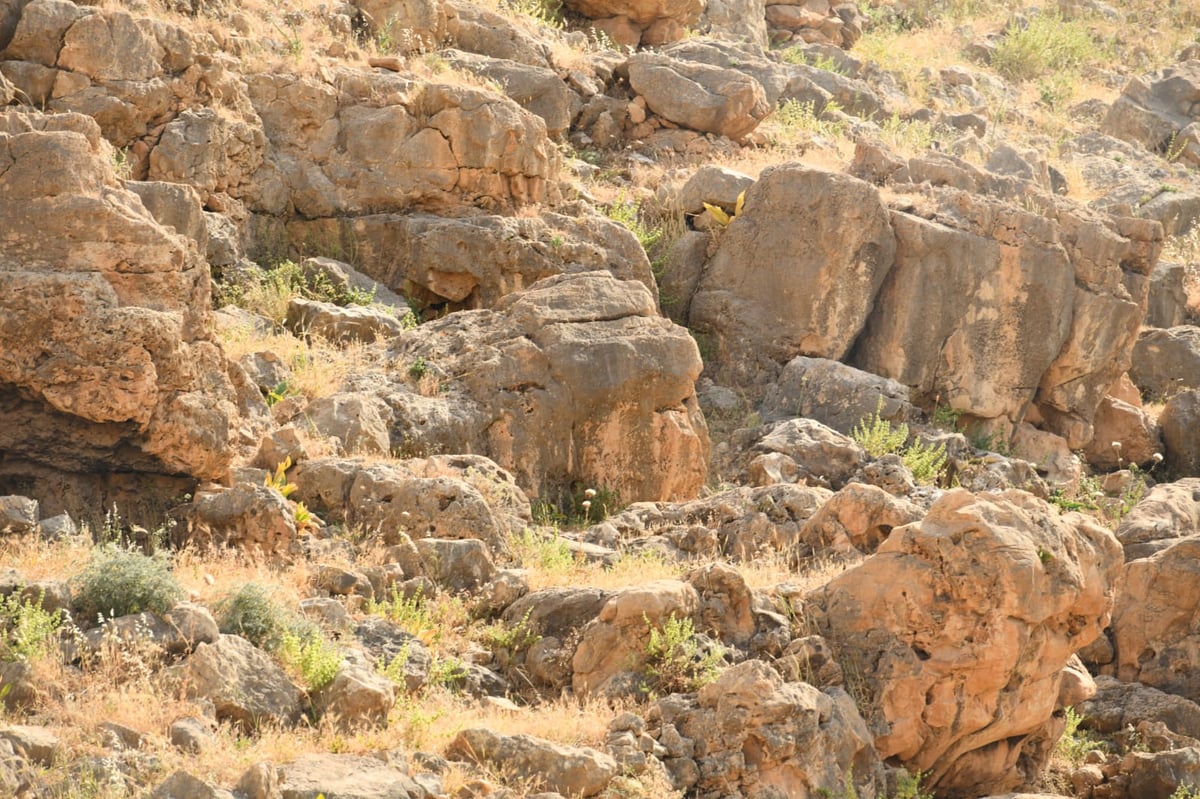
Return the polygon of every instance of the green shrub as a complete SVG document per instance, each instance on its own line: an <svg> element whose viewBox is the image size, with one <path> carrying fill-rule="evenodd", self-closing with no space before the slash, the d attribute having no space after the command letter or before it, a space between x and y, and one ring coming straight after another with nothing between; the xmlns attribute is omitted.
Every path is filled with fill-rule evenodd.
<svg viewBox="0 0 1200 799"><path fill-rule="evenodd" d="M1083 717L1072 708L1067 708L1065 712L1066 725L1062 734L1055 746L1055 754L1073 767L1078 767L1083 761L1088 752L1097 748L1098 742L1085 730L1079 730Z"/></svg>
<svg viewBox="0 0 1200 799"><path fill-rule="evenodd" d="M237 592L225 595L213 606L220 631L225 634L239 635L260 648L273 651L279 647L285 634L296 629L300 623L299 619L271 596L270 589L256 583L246 583Z"/></svg>
<svg viewBox="0 0 1200 799"><path fill-rule="evenodd" d="M998 44L991 60L992 65L1005 77L1012 80L1028 80L1048 75L1071 72L1099 60L1101 54L1088 29L1082 22L1064 19L1054 14L1041 13L1032 16L1025 27L1009 31Z"/></svg>
<svg viewBox="0 0 1200 799"><path fill-rule="evenodd" d="M907 442L909 430L907 425L902 423L894 428L890 421L881 417L882 399L875 412L862 419L852 430L852 437L872 458L899 452Z"/></svg>
<svg viewBox="0 0 1200 799"><path fill-rule="evenodd" d="M279 648L279 654L285 665L300 675L304 683L310 691L319 690L332 682L341 666L344 659L339 649L314 627L302 632L287 631L283 633Z"/></svg>
<svg viewBox="0 0 1200 799"><path fill-rule="evenodd" d="M672 612L661 627L657 627L644 615L650 633L646 647L646 660L643 689L651 693L668 693L691 692L716 679L724 660L724 652L719 646L705 652L689 617L678 617Z"/></svg>
<svg viewBox="0 0 1200 799"><path fill-rule="evenodd" d="M43 608L40 600L34 601L31 597L22 599L19 593L14 593L0 600L0 629L5 633L0 640L0 659L8 661L35 659L47 654L62 624L64 614L60 612L50 612Z"/></svg>
<svg viewBox="0 0 1200 799"><path fill-rule="evenodd" d="M100 617L113 618L147 611L162 614L171 609L185 594L172 572L167 560L160 556L150 556L109 545L96 548L83 572L72 580L76 612L81 619L93 621Z"/></svg>
<svg viewBox="0 0 1200 799"><path fill-rule="evenodd" d="M901 454L903 462L913 475L915 482L924 485L930 485L937 482L946 466L947 460L947 454L944 443L935 446L923 444L919 441L914 441L912 445L905 448Z"/></svg>

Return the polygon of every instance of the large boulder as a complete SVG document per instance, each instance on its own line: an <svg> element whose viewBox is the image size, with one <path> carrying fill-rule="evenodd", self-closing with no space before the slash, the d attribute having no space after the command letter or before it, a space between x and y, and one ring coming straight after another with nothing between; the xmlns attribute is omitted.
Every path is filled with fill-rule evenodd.
<svg viewBox="0 0 1200 799"><path fill-rule="evenodd" d="M307 754L278 767L278 795L283 799L306 799L319 796L339 797L339 799L417 799L430 794L409 777L406 769L371 756L343 754Z"/></svg>
<svg viewBox="0 0 1200 799"><path fill-rule="evenodd" d="M399 337L390 354L397 364L421 363L438 374L443 389L435 396L423 396L397 382L384 397L393 407L397 420L393 437L421 447L483 453L514 474L519 485L532 495L550 494L576 484L616 491L624 501L681 499L693 496L705 482L709 442L693 386L702 366L696 344L685 330L659 316L652 295L640 283L614 280L609 274L593 272L549 278L504 299L496 310L454 314Z"/></svg>
<svg viewBox="0 0 1200 799"><path fill-rule="evenodd" d="M776 382L768 388L761 405L762 418L767 422L798 416L815 420L843 434L849 435L863 420L874 416L898 425L916 419L917 412L910 402L908 387L897 381L875 375L830 359L798 356L787 363Z"/></svg>
<svg viewBox="0 0 1200 799"><path fill-rule="evenodd" d="M590 797L601 793L618 773L617 765L611 756L590 748L567 746L526 735L505 736L480 727L461 731L447 748L447 756L454 759L479 763L488 767L507 769L514 778L539 790L553 791L566 796Z"/></svg>
<svg viewBox="0 0 1200 799"><path fill-rule="evenodd" d="M660 755L675 788L690 795L730 795L755 797L841 795L851 785L855 795L874 795L883 788L882 766L872 745L870 732L849 695L839 688L826 693L804 682L785 682L775 670L761 660L749 660L726 670L719 678L692 695L676 695L660 700L649 716L649 733L665 751Z"/></svg>
<svg viewBox="0 0 1200 799"><path fill-rule="evenodd" d="M1109 396L1105 396L1098 406L1093 421L1094 435L1084 452L1088 462L1099 469L1116 469L1130 464L1144 466L1152 463L1157 455L1161 461L1163 448L1158 425L1145 410Z"/></svg>
<svg viewBox="0 0 1200 799"><path fill-rule="evenodd" d="M290 725L299 721L303 711L300 692L287 675L266 653L256 648L248 641L236 635L222 635L215 644L203 643L174 672L184 693L191 698L202 698L212 702L218 720L232 723L247 731L253 731L265 725Z"/></svg>
<svg viewBox="0 0 1200 799"><path fill-rule="evenodd" d="M1178 540L1200 534L1200 479L1191 478L1154 486L1121 521L1115 534L1124 547L1126 561L1148 558Z"/></svg>
<svg viewBox="0 0 1200 799"><path fill-rule="evenodd" d="M646 255L634 235L619 223L594 213L582 213L577 216L546 212L537 217L473 216L465 218L448 218L422 214L374 214L345 218L291 221L281 233L299 250L323 241L353 253L363 272L410 299L418 308L493 308L503 296L528 287L539 280L564 273L604 270L619 279L640 281L654 294L657 290ZM264 229L263 238L272 235Z"/></svg>
<svg viewBox="0 0 1200 799"><path fill-rule="evenodd" d="M929 785L948 796L972 796L1029 783L1044 763L1061 729L1057 719L1062 671L1075 651L1098 637L1110 618L1121 559L1120 547L1113 535L1081 514L1060 515L1055 508L1019 490L982 496L955 489L934 502L923 520L894 530L873 555L807 596L819 630L833 645L843 666L861 675L862 688L869 693L877 753L929 774Z"/></svg>
<svg viewBox="0 0 1200 799"><path fill-rule="evenodd" d="M1200 476L1200 389L1190 389L1178 393L1168 401L1159 416L1159 423L1161 427L1167 466L1180 476Z"/></svg>
<svg viewBox="0 0 1200 799"><path fill-rule="evenodd" d="M646 52L633 55L628 62L629 84L637 94L643 96L650 110L672 123L692 130L740 139L753 131L771 111L762 85L752 77L738 71Z"/></svg>
<svg viewBox="0 0 1200 799"><path fill-rule="evenodd" d="M1142 145L1148 149L1195 166L1200 164L1200 126L1195 125L1200 118L1195 106L1200 97L1200 61L1190 60L1173 65L1154 73L1132 78L1110 107L1102 126L1103 132L1124 140Z"/></svg>
<svg viewBox="0 0 1200 799"><path fill-rule="evenodd" d="M758 371L768 380L777 376L782 366L798 354L838 360L846 355L865 322L894 257L895 241L888 213L875 188L856 178L795 165L769 168L746 194L743 211L721 234L717 251L707 265L689 305L688 319L695 330L713 337L717 362L752 379Z"/></svg>
<svg viewBox="0 0 1200 799"><path fill-rule="evenodd" d="M1144 397L1160 400L1169 398L1182 389L1200 388L1200 326L1180 326L1168 329L1148 329L1141 332L1134 349L1129 375Z"/></svg>
<svg viewBox="0 0 1200 799"><path fill-rule="evenodd" d="M6 242L0 268L0 450L6 451L5 473L28 471L39 466L81 475L126 471L213 479L224 475L240 444L248 443L266 418L266 407L237 367L228 364L212 335L209 270L192 242L157 223L135 194L124 189L116 177L96 123L80 115L29 115L10 112L0 115L0 234ZM49 513L60 511L71 498L60 494L47 504Z"/></svg>
<svg viewBox="0 0 1200 799"><path fill-rule="evenodd" d="M1111 734L1148 720L1164 723L1172 732L1200 739L1200 705L1182 697L1173 695L1142 684L1123 682L1109 676L1100 676L1096 678L1097 691L1095 695L1078 706L1077 710L1087 721L1087 727L1103 734Z"/></svg>

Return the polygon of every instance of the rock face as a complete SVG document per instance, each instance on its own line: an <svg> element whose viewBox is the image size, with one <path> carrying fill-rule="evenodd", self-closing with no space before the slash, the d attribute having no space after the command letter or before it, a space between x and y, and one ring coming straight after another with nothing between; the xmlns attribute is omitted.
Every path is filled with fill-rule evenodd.
<svg viewBox="0 0 1200 799"><path fill-rule="evenodd" d="M956 489L935 502L922 521L895 529L874 555L808 596L820 610L820 630L833 644L843 665L860 669L873 694L875 746L881 758L896 758L912 768L931 772L928 784L949 796L972 796L1022 784L1042 766L1059 731L1052 714L1058 709L1061 672L1073 652L1095 639L1108 622L1121 560L1120 548L1113 535L1079 514L1060 516L1052 507L1021 491L985 496Z"/></svg>
<svg viewBox="0 0 1200 799"><path fill-rule="evenodd" d="M120 188L93 120L79 115L32 116L11 112L0 114L0 227L6 245L0 264L0 339L7 343L0 355L0 449L9 454L4 469L9 475L36 464L70 472L132 471L214 478L224 474L241 441L242 427L265 412L265 406L211 339L208 270L192 243L156 223L135 194ZM61 495L48 510L61 510Z"/></svg>
<svg viewBox="0 0 1200 799"><path fill-rule="evenodd" d="M1103 123L1102 130L1111 135L1194 165L1200 165L1200 128L1197 124L1196 102L1200 95L1200 61L1190 60L1176 64L1158 72L1132 79L1111 106Z"/></svg>
<svg viewBox="0 0 1200 799"><path fill-rule="evenodd" d="M602 792L618 773L617 764L610 756L589 748L564 746L526 735L504 736L486 729L475 728L462 731L449 746L448 755L454 758L512 769L519 780L532 782L536 787L569 796L593 796Z"/></svg>
<svg viewBox="0 0 1200 799"><path fill-rule="evenodd" d="M871 744L870 733L848 694L838 688L827 694L804 682L786 682L763 661L752 660L729 668L714 682L701 688L697 694L664 698L650 714L650 734L667 750L662 759L676 789L696 795L733 795L764 798L774 796L816 796L822 790L838 793L850 779L861 795L873 795L875 786L882 788L881 764Z"/></svg>
<svg viewBox="0 0 1200 799"><path fill-rule="evenodd" d="M860 422L873 415L897 425L915 418L916 412L909 400L907 387L898 382L862 371L830 359L800 356L788 362L776 382L768 389L761 406L763 421L772 421L797 416L815 420L843 434L849 435Z"/></svg>
<svg viewBox="0 0 1200 799"><path fill-rule="evenodd" d="M269 656L238 635L222 635L215 644L203 644L178 668L177 677L189 697L205 697L214 704L218 720L231 722L250 732L265 724L294 724L301 718L302 708L299 690Z"/></svg>
<svg viewBox="0 0 1200 799"><path fill-rule="evenodd" d="M1143 331L1137 340L1129 373L1130 377L1144 396L1155 398L1169 398L1181 389L1200 388L1200 327L1190 326L1181 326L1168 329L1151 329Z"/></svg>
<svg viewBox="0 0 1200 799"><path fill-rule="evenodd" d="M481 452L514 474L519 485L532 495L552 493L576 483L618 491L623 500L661 500L694 496L706 478L709 441L693 386L702 366L695 343L683 329L658 316L652 295L639 283L615 280L605 272L552 277L503 300L496 310L453 315L400 338L391 353L398 364L422 362L438 373L445 389L433 398L398 390L383 396L393 407L397 419L394 437L420 448Z"/></svg>
<svg viewBox="0 0 1200 799"><path fill-rule="evenodd" d="M738 139L752 132L771 110L762 86L754 78L735 70L644 52L631 57L628 64L630 85L645 101L650 110L673 123L696 131L712 133Z"/></svg>
<svg viewBox="0 0 1200 799"><path fill-rule="evenodd" d="M689 320L695 330L713 337L719 363L741 372L763 371L772 379L781 366L797 354L839 360L848 352L869 313L894 257L895 241L887 211L873 186L851 177L790 164L765 170L759 181L746 193L743 213L722 233L716 254L709 262L690 301Z"/></svg>

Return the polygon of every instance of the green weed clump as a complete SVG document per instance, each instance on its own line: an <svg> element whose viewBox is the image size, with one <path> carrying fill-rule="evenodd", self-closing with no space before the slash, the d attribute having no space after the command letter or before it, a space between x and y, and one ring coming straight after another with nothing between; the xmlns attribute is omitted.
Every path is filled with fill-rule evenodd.
<svg viewBox="0 0 1200 799"><path fill-rule="evenodd" d="M1010 30L999 42L992 56L992 66L1003 76L1012 80L1024 81L1047 75L1074 72L1101 59L1102 53L1087 27L1079 21L1065 20L1054 14L1041 13L1031 17L1026 26Z"/></svg>
<svg viewBox="0 0 1200 799"><path fill-rule="evenodd" d="M269 589L257 583L246 583L236 592L222 597L214 607L216 619L221 633L239 635L260 648L273 651L279 647L285 635L296 628L299 623L298 618L272 597Z"/></svg>
<svg viewBox="0 0 1200 799"><path fill-rule="evenodd" d="M716 679L724 662L724 651L719 646L705 650L697 636L692 620L688 617L678 617L672 612L660 628L644 616L649 632L645 653L646 657L643 688L647 693L662 694L692 692Z"/></svg>
<svg viewBox="0 0 1200 799"><path fill-rule="evenodd" d="M284 664L299 675L310 691L316 691L330 684L336 676L344 660L339 649L314 627L302 632L287 631L282 636L279 647L279 655Z"/></svg>
<svg viewBox="0 0 1200 799"><path fill-rule="evenodd" d="M0 600L0 661L32 660L45 656L49 651L64 620L64 612L51 612L43 608L40 599L36 601L30 597L23 598L17 591Z"/></svg>
<svg viewBox="0 0 1200 799"><path fill-rule="evenodd" d="M882 400L874 413L863 418L852 431L852 438L873 458L889 454L898 454L917 482L924 485L932 485L940 480L947 464L948 457L944 444L927 445L917 440L906 446L909 435L909 427L902 423L894 427L889 420L881 418Z"/></svg>
<svg viewBox="0 0 1200 799"><path fill-rule="evenodd" d="M76 612L81 619L114 618L147 611L159 614L167 612L184 597L185 593L172 572L169 562L162 556L148 556L112 545L95 548L85 570L72 581Z"/></svg>

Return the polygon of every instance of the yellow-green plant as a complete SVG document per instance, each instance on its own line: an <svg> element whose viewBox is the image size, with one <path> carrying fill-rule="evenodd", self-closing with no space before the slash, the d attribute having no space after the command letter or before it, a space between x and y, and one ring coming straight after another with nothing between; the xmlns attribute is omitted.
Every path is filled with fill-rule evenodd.
<svg viewBox="0 0 1200 799"><path fill-rule="evenodd" d="M22 598L19 592L15 592L0 600L0 631L4 632L0 640L0 660L27 660L39 658L47 654L63 622L65 611L52 612L43 608L41 596L36 601L31 597Z"/></svg>
<svg viewBox="0 0 1200 799"><path fill-rule="evenodd" d="M333 681L344 660L338 648L314 628L306 632L287 631L282 636L279 649L279 655L286 665L298 673L309 690L319 690Z"/></svg>
<svg viewBox="0 0 1200 799"><path fill-rule="evenodd" d="M691 618L671 613L660 627L652 623L647 616L643 616L648 629L643 689L649 693L673 693L694 691L717 678L724 660L724 651L719 645L705 651L698 638Z"/></svg>
<svg viewBox="0 0 1200 799"><path fill-rule="evenodd" d="M992 65L1004 76L1012 80L1028 80L1051 74L1073 72L1082 67L1100 60L1102 54L1086 24L1077 20L1067 20L1053 13L1039 13L1031 16L1025 26L1009 30L997 45L991 59Z"/></svg>
<svg viewBox="0 0 1200 799"><path fill-rule="evenodd" d="M744 206L745 196L745 191L742 191L737 197L735 205L735 209L732 215L728 213L719 206L704 202L703 205L706 211L712 218L715 221L723 227L727 227L735 219L741 214Z"/></svg>

